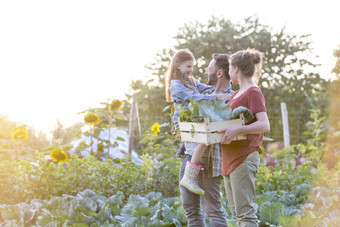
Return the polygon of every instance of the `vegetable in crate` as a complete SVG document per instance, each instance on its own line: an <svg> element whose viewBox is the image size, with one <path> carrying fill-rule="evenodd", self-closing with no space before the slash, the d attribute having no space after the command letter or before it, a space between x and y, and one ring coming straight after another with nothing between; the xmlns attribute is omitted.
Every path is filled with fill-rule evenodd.
<svg viewBox="0 0 340 227"><path fill-rule="evenodd" d="M191 100L188 106L184 107L178 108L180 115L180 122L203 122L205 118L209 118L210 122L224 121L226 120L235 119L239 117L240 113L244 113L245 121L247 123L251 122L255 118L253 114L246 108L241 106L233 110L232 110L230 106L223 101L217 100L213 102L206 101L204 100L197 102L195 100Z"/></svg>

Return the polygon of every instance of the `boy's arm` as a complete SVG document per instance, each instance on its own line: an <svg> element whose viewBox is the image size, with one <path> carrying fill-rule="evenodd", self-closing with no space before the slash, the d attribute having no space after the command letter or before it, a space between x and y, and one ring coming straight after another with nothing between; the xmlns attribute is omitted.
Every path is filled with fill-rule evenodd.
<svg viewBox="0 0 340 227"><path fill-rule="evenodd" d="M203 84L199 82L198 82L196 79L195 84L199 92L200 93L204 93L209 90L214 90L214 86L210 85Z"/></svg>
<svg viewBox="0 0 340 227"><path fill-rule="evenodd" d="M174 102L180 103L184 101L188 101L192 100L199 101L203 100L210 101L215 101L216 99L216 94L202 94L195 92L192 90L186 87L185 86L184 84L179 81L173 80L172 82L171 80L170 91L173 98Z"/></svg>

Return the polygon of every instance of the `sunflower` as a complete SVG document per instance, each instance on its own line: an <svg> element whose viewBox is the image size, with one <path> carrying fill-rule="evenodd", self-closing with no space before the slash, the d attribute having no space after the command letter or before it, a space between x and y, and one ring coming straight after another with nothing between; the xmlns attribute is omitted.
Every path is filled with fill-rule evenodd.
<svg viewBox="0 0 340 227"><path fill-rule="evenodd" d="M15 128L12 133L11 138L13 139L17 139L24 138L24 139L28 138L27 131L25 127L26 126L22 126Z"/></svg>
<svg viewBox="0 0 340 227"><path fill-rule="evenodd" d="M114 99L110 105L109 108L110 112L112 110L121 110L124 105L124 104L121 100L115 99Z"/></svg>
<svg viewBox="0 0 340 227"><path fill-rule="evenodd" d="M90 124L93 125L99 122L99 116L95 113L89 113L84 116L84 120L85 122Z"/></svg>
<svg viewBox="0 0 340 227"><path fill-rule="evenodd" d="M50 156L53 160L55 162L63 162L67 163L68 159L68 157L66 153L61 149L55 149L51 152Z"/></svg>
<svg viewBox="0 0 340 227"><path fill-rule="evenodd" d="M151 131L152 131L154 135L157 135L158 132L160 132L159 124L156 122L152 127Z"/></svg>

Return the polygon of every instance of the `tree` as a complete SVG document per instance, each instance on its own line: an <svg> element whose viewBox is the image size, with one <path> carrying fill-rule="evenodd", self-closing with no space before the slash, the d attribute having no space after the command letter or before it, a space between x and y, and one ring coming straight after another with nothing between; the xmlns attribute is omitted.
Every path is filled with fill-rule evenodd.
<svg viewBox="0 0 340 227"><path fill-rule="evenodd" d="M337 50L334 50L334 55L337 59L336 64L332 72L336 73L337 78L329 84L328 90L329 94L329 108L328 125L328 129L326 145L323 156L323 161L326 166L331 169L337 165L340 161L340 118L339 114L340 108L339 104L340 100L340 95L339 91L340 87L340 76L339 78L340 70L340 44Z"/></svg>
<svg viewBox="0 0 340 227"><path fill-rule="evenodd" d="M263 74L259 84L266 98L266 104L272 129L268 136L277 140L282 140L282 130L280 102L286 102L290 119L290 131L293 136L291 140L293 144L305 140L302 134L306 127L306 123L309 119L309 109L327 109L326 92L326 81L313 71L318 65L304 58L307 54L313 56L308 39L309 35L298 36L286 34L284 26L279 32L274 32L267 26L260 23L257 17L246 18L242 23L236 24L222 18L213 17L206 23L196 22L185 24L174 38L178 42L174 47L162 50L156 57L155 61L148 67L154 77L150 82L145 85L140 81L133 82L131 87L138 92L139 96L138 102L144 105L139 114L143 117L143 123L149 126L161 115L170 122L171 105L165 102L164 88L165 74L171 58L175 50L185 48L194 53L197 63L193 74L202 82L206 82L207 78L203 74L211 59L212 53L232 53L249 47L254 48L264 53L265 57L263 67ZM168 110L163 114L163 109Z"/></svg>
<svg viewBox="0 0 340 227"><path fill-rule="evenodd" d="M53 134L52 143L57 143L59 140L59 143L65 145L65 144L69 144L76 138L81 134L81 130L79 125L74 125L70 127L66 128L65 128L59 120L57 120L55 127L51 132L52 136Z"/></svg>
<svg viewBox="0 0 340 227"><path fill-rule="evenodd" d="M334 50L333 54L336 58L336 64L333 69L332 72L336 74L338 77L340 74L340 46L339 44L338 49Z"/></svg>

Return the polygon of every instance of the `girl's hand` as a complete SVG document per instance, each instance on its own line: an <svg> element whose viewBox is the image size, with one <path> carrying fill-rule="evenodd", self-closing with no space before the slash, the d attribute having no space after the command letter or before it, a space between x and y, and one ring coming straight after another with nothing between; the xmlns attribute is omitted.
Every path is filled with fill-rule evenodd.
<svg viewBox="0 0 340 227"><path fill-rule="evenodd" d="M229 98L230 96L231 98L231 94L225 93L219 93L221 94L217 94L216 97L217 100L225 100Z"/></svg>
<svg viewBox="0 0 340 227"><path fill-rule="evenodd" d="M235 137L240 133L237 132L237 128L228 128L224 129L217 132L224 132L224 134L222 138L220 143L223 144L230 144Z"/></svg>

